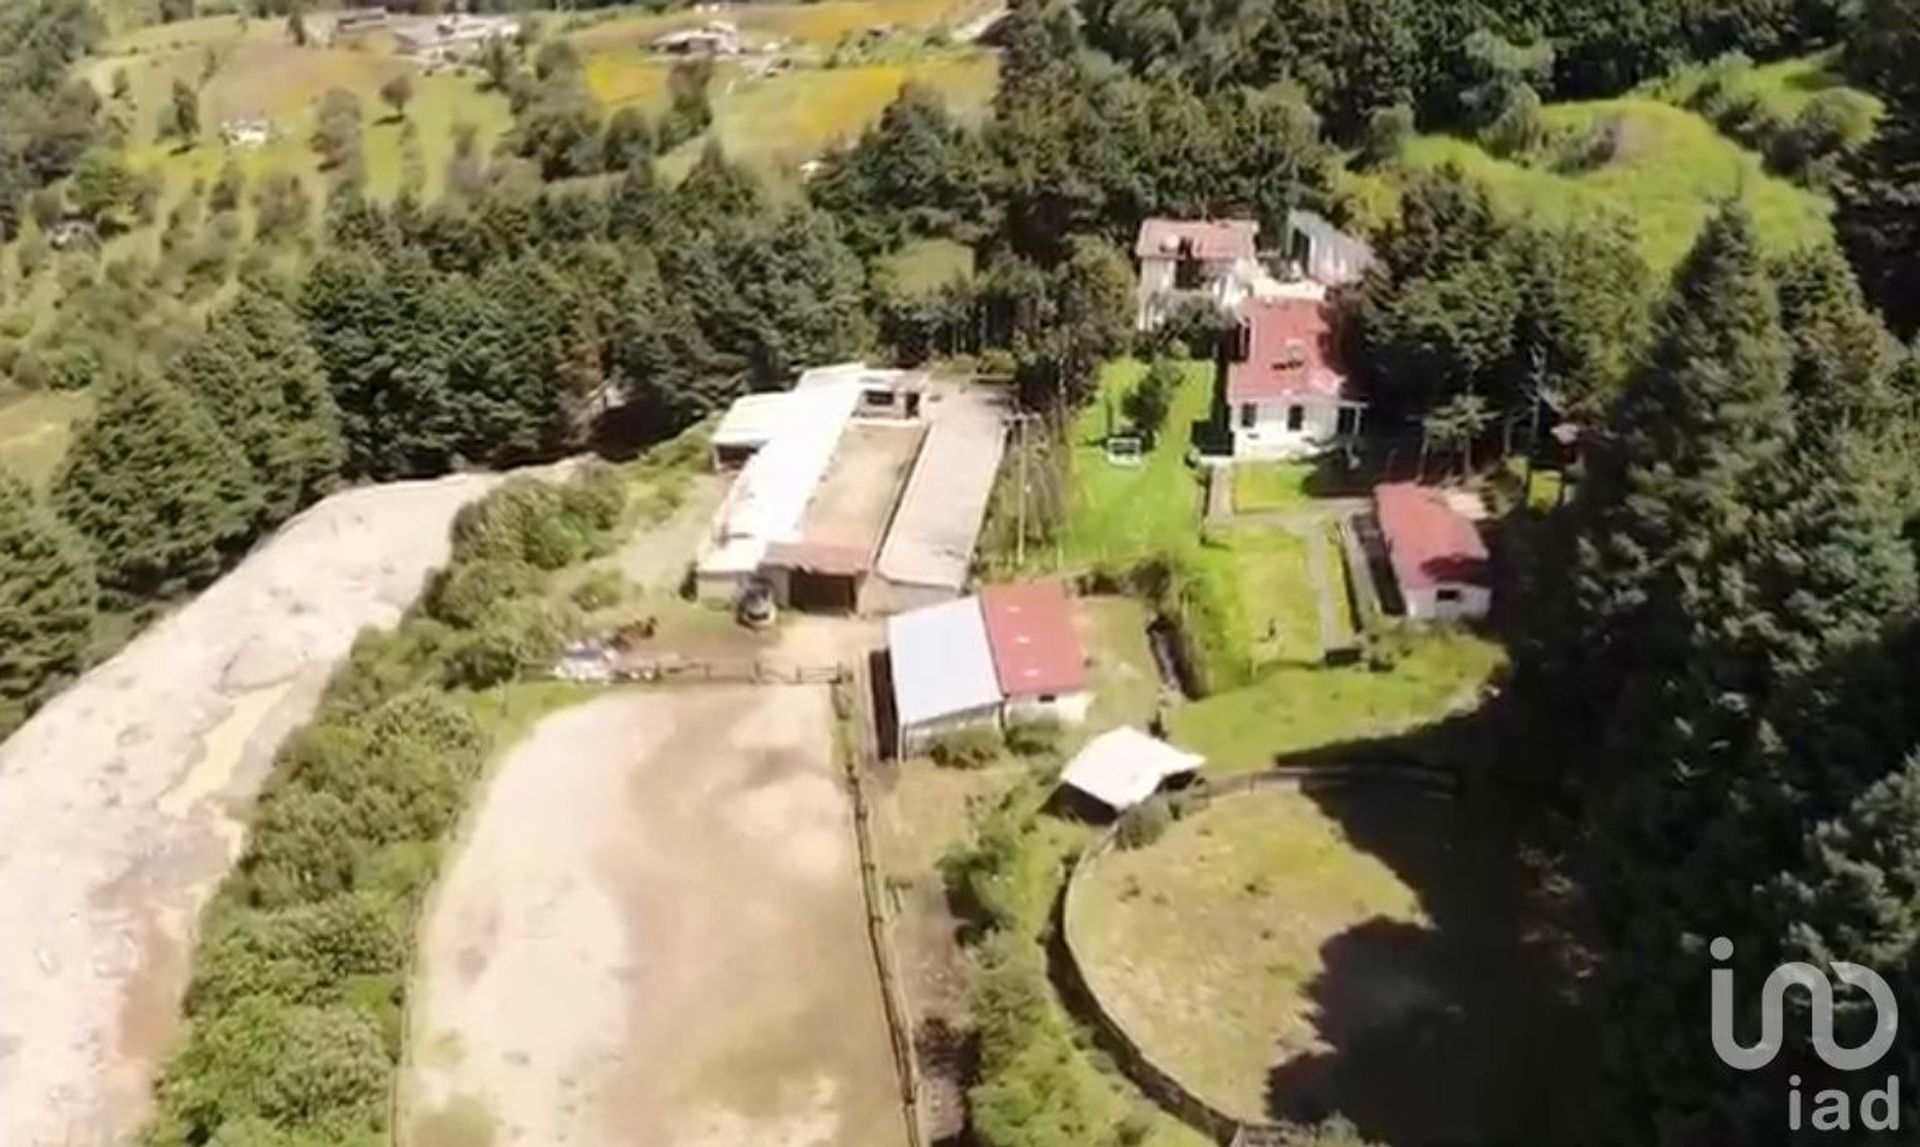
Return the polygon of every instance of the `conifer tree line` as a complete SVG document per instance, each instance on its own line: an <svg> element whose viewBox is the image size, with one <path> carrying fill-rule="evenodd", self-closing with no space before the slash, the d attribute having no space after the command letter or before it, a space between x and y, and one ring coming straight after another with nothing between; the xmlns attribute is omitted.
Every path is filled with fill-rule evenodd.
<svg viewBox="0 0 1920 1147"><path fill-rule="evenodd" d="M1546 792L1541 831L1564 835L1564 861L1590 909L1598 975L1587 991L1604 1016L1607 1109L1615 1121L1595 1142L1788 1142L1782 1104L1788 1074L1799 1073L1808 1092L1848 1084L1810 1053L1804 997L1786 1026L1795 1036L1773 1071L1745 1077L1714 1059L1705 1026L1711 939L1733 940L1740 983L1757 986L1782 960L1855 961L1886 975L1909 1005L1920 940L1920 723L1920 609L1913 527L1920 514L1909 488L1920 407L1912 366L1866 307L1844 264L1829 254L1774 268L1758 253L1750 218L1730 206L1709 224L1655 312L1650 340L1591 443L1585 476L1570 509L1548 524L1526 600L1512 705L1522 730L1507 779ZM1911 1119L1918 1044L1910 1025L1872 1083L1900 1074ZM1839 1042L1859 1044L1875 1021L1872 1007L1854 996L1839 1007Z"/></svg>

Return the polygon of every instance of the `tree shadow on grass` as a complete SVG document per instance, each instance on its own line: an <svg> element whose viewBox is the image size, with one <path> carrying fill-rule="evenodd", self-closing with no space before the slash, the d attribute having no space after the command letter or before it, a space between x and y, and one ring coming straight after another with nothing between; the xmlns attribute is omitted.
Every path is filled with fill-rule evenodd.
<svg viewBox="0 0 1920 1147"><path fill-rule="evenodd" d="M1516 837L1520 818L1511 797L1489 779L1488 765L1503 748L1493 714L1483 709L1400 736L1334 746L1285 760L1286 765L1332 764L1437 769L1460 778L1459 794L1448 800L1432 787L1384 779L1305 783L1302 790L1343 830L1351 846L1378 859L1416 894L1428 927L1375 917L1326 940L1321 951L1324 971L1306 986L1310 1016L1326 1048L1281 1060L1269 1071L1268 1104L1276 1118L1307 1119L1342 1113L1368 1138L1397 1147L1445 1144L1581 1144L1597 1125L1590 1088L1597 1066L1596 1026L1567 991L1565 925L1542 898Z"/></svg>

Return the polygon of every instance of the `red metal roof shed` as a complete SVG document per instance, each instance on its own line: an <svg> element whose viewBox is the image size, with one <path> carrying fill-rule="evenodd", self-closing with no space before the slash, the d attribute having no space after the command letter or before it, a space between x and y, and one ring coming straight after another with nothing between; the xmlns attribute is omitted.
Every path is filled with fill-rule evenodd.
<svg viewBox="0 0 1920 1147"><path fill-rule="evenodd" d="M996 673L1003 694L1009 698L1062 695L1087 688L1086 658L1073 624L1071 603L1062 583L1054 579L1010 585L984 587L979 598Z"/></svg>
<svg viewBox="0 0 1920 1147"><path fill-rule="evenodd" d="M1376 486L1373 493L1377 517L1395 575L1405 589L1427 589L1442 585L1471 585L1491 588L1491 571L1487 547L1473 523L1450 506L1439 490L1410 483L1393 483Z"/></svg>

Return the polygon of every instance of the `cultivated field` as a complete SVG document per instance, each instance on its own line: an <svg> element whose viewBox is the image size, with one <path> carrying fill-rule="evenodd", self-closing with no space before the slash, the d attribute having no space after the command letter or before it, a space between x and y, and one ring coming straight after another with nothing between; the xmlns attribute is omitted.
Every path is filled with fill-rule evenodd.
<svg viewBox="0 0 1920 1147"><path fill-rule="evenodd" d="M282 739L308 719L325 682L363 626L392 626L448 552L447 526L458 509L490 488L497 479L472 475L357 490L330 498L302 514L232 573L77 683L0 745L0 1014L0 1143L25 1147L128 1142L147 1109L150 1074L176 1033L190 934L197 916L243 846L247 810Z"/></svg>
<svg viewBox="0 0 1920 1147"><path fill-rule="evenodd" d="M1070 902L1067 926L1092 989L1147 1053L1213 1105L1250 1120L1342 1110L1374 1136L1393 1142L1470 1140L1472 1051L1454 981L1458 940L1435 923L1446 916L1448 874L1460 868L1449 836L1451 804L1397 790L1316 794L1270 789L1221 799L1173 825L1160 841L1137 850L1115 850L1096 860Z"/></svg>
<svg viewBox="0 0 1920 1147"><path fill-rule="evenodd" d="M878 984L865 937L849 806L832 759L833 713L823 689L737 687L618 693L548 718L501 763L423 924L418 1010L412 1020L406 1134L415 1147L646 1144L651 1147L761 1145L887 1147L904 1139Z"/></svg>

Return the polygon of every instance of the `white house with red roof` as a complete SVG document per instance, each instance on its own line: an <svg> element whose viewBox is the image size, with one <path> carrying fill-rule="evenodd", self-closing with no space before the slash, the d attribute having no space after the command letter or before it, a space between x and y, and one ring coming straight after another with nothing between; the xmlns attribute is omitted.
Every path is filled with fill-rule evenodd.
<svg viewBox="0 0 1920 1147"><path fill-rule="evenodd" d="M899 744L903 752L918 752L942 734L967 728L1044 718L1075 724L1084 720L1092 699L1086 655L1074 625L1071 600L1062 582L1052 580L988 587L977 595L895 615L888 620L890 671Z"/></svg>
<svg viewBox="0 0 1920 1147"><path fill-rule="evenodd" d="M1484 618L1491 609L1493 582L1488 550L1474 522L1450 501L1444 491L1411 483L1392 483L1374 487L1373 506L1384 545L1408 618L1425 622Z"/></svg>
<svg viewBox="0 0 1920 1147"><path fill-rule="evenodd" d="M1140 268L1137 290L1137 330L1158 328L1185 300L1206 299L1224 314L1233 313L1250 294L1263 274L1257 256L1258 224L1251 220L1183 220L1152 218L1141 223L1134 252Z"/></svg>
<svg viewBox="0 0 1920 1147"><path fill-rule="evenodd" d="M1223 353L1224 389L1236 459L1281 460L1308 456L1359 432L1364 403L1352 396L1340 359L1331 306L1324 299L1302 297L1250 299L1242 306L1236 331Z"/></svg>

